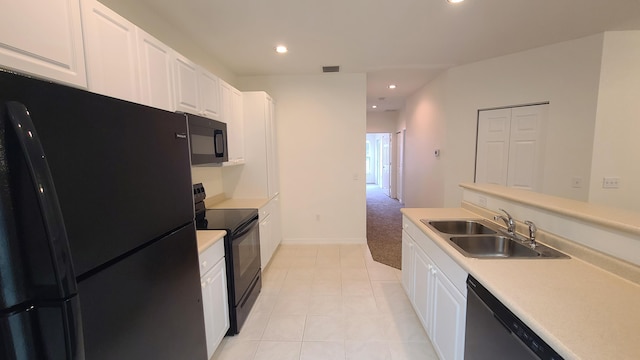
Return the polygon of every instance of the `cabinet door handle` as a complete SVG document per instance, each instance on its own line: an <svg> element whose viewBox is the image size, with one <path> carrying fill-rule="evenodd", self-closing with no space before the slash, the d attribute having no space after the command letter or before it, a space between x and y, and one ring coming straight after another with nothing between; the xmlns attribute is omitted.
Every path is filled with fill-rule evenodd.
<svg viewBox="0 0 640 360"><path fill-rule="evenodd" d="M203 261L202 263L202 267L206 267L207 265L207 261Z"/></svg>

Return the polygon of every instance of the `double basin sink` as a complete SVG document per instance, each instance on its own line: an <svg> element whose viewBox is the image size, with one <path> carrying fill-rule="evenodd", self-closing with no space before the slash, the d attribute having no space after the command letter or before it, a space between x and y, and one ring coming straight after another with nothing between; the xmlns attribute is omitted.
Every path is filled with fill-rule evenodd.
<svg viewBox="0 0 640 360"><path fill-rule="evenodd" d="M458 251L467 257L478 258L508 258L529 259L552 258L568 258L568 256L556 250L539 243L532 247L527 239L515 234L509 234L497 225L485 220L434 220L422 219L421 222L440 234Z"/></svg>

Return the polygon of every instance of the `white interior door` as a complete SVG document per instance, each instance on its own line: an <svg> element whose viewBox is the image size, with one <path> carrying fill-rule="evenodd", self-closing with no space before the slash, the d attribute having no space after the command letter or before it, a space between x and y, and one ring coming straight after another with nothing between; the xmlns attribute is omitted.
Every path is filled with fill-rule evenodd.
<svg viewBox="0 0 640 360"><path fill-rule="evenodd" d="M397 159L397 163L396 186L396 196L399 202L403 203L403 184L404 162L404 142L406 131L404 128L401 132L397 133L397 154L396 152Z"/></svg>
<svg viewBox="0 0 640 360"><path fill-rule="evenodd" d="M489 183L503 185L507 185L507 170L509 151L509 143L511 119L511 109L499 109L495 110L479 111L478 126L477 153L476 158L476 177L475 181L478 183Z"/></svg>
<svg viewBox="0 0 640 360"><path fill-rule="evenodd" d="M391 138L390 134L382 134L381 137L381 146L380 150L381 168L381 180L380 185L384 193L388 196L390 196L390 178L391 158L390 154L391 150Z"/></svg>
<svg viewBox="0 0 640 360"><path fill-rule="evenodd" d="M548 105L531 106L512 108L508 169L507 186L520 188L530 190L540 191L542 184L542 166L544 154L544 134L546 114Z"/></svg>

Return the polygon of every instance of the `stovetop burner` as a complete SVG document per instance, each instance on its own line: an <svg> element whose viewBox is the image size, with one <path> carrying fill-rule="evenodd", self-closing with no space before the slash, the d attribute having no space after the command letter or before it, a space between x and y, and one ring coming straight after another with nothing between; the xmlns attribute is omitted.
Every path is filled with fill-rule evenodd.
<svg viewBox="0 0 640 360"><path fill-rule="evenodd" d="M257 209L206 209L204 202L206 194L202 183L193 184L196 227L197 230L226 230L230 235L234 233L250 222L258 219L258 213Z"/></svg>

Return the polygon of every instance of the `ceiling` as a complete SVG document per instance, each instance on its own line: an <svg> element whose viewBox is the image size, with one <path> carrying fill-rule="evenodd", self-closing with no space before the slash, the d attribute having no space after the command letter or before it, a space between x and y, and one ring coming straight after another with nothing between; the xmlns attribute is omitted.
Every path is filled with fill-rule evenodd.
<svg viewBox="0 0 640 360"><path fill-rule="evenodd" d="M444 70L450 67L573 39L609 30L640 29L640 0L468 0L458 4L450 4L443 0L157 0L137 0L138 5L154 13L188 37L237 75L310 74L320 73L324 65L339 65L341 72L363 72L367 74L367 107L378 104L376 111L394 110L403 107L405 97L413 93ZM287 54L276 54L274 49L280 43L290 48ZM386 87L391 83L398 85L394 91ZM106 4L125 0L101 0Z"/></svg>

